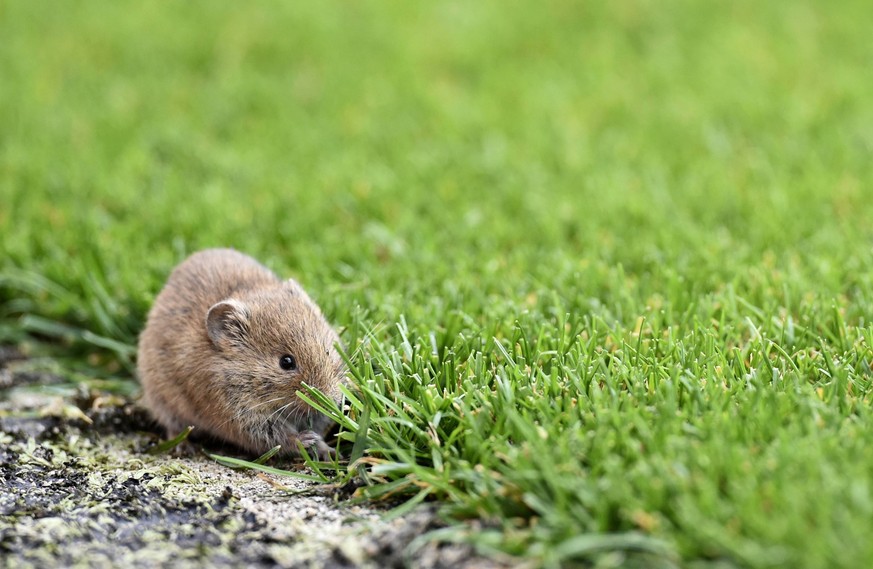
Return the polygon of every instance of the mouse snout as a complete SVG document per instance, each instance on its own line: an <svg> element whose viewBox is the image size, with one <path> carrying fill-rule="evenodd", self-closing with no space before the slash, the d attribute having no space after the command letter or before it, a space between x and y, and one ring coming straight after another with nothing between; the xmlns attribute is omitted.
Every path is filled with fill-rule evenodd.
<svg viewBox="0 0 873 569"><path fill-rule="evenodd" d="M305 383L315 389L316 389L326 396L335 401L340 401L342 396L337 381L331 377L321 377ZM303 393L309 395L305 387L301 386L301 390Z"/></svg>

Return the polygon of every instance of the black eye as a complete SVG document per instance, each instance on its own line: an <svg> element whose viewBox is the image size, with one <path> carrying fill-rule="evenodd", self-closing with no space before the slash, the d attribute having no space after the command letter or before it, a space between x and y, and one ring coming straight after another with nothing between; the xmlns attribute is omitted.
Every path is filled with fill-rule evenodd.
<svg viewBox="0 0 873 569"><path fill-rule="evenodd" d="M295 358L291 355L285 355L280 358L279 362L280 366L283 370L295 370L297 367L297 363Z"/></svg>

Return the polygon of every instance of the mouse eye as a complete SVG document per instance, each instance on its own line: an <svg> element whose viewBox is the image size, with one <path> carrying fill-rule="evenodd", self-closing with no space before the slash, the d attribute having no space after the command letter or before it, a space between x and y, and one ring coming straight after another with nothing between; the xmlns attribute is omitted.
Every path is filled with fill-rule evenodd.
<svg viewBox="0 0 873 569"><path fill-rule="evenodd" d="M290 371L297 369L297 364L296 359L291 355L287 354L280 357L279 364L282 369Z"/></svg>

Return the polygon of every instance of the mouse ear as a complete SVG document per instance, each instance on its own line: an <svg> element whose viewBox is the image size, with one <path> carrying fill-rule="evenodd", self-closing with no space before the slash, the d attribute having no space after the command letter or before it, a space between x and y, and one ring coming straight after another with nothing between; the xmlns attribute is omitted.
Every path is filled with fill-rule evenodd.
<svg viewBox="0 0 873 569"><path fill-rule="evenodd" d="M221 340L229 338L241 338L248 328L250 312L245 304L237 300L227 299L212 306L207 313L206 322L207 333L212 342L217 345Z"/></svg>
<svg viewBox="0 0 873 569"><path fill-rule="evenodd" d="M284 288L293 294L293 295L302 297L304 300L312 302L310 298L299 283L295 280L290 278L284 282Z"/></svg>

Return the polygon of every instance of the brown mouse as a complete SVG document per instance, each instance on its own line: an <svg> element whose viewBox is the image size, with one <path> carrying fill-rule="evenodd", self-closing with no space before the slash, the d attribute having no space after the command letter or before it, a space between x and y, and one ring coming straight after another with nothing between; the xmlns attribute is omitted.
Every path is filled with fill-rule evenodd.
<svg viewBox="0 0 873 569"><path fill-rule="evenodd" d="M251 257L231 249L210 249L193 254L176 268L155 301L139 340L138 369L146 406L172 437L191 424L198 430L254 453L262 453L279 444L286 453L299 454L298 443L323 460L335 453L322 439L332 421L306 404L297 394L304 382L340 402L345 368L336 348L340 339L315 304L294 279L282 280Z"/></svg>

